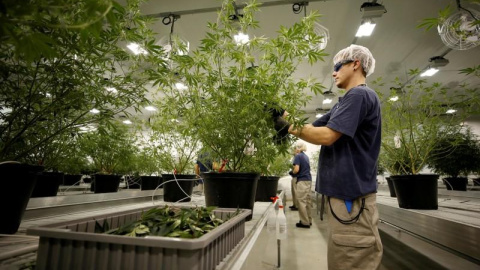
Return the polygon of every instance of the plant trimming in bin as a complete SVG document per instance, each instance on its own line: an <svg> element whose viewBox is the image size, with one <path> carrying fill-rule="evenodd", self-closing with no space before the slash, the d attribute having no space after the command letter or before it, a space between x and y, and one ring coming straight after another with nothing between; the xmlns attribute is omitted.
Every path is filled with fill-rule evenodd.
<svg viewBox="0 0 480 270"><path fill-rule="evenodd" d="M154 76L161 76L166 70L162 49L154 44L153 34L149 27L153 19L142 16L138 9L140 1L129 1L124 8L113 1L76 1L65 5L64 1L55 0L36 5L22 6L13 1L5 2L3 7L6 12L1 18L0 71L0 161L11 160L23 162L34 162L29 159L36 150L57 143L65 134L80 133L81 129L92 128L100 121L115 121L113 116L130 107L137 108L146 101L145 96L147 90L144 85ZM147 53L135 55L127 51L126 45L131 41L140 44Z"/></svg>
<svg viewBox="0 0 480 270"><path fill-rule="evenodd" d="M215 216L213 211L216 207L207 207L179 208L166 205L167 206L153 208L143 213L140 219L129 222L118 228L110 228L110 224L105 220L102 225L96 220L95 233L104 233L116 235L124 235L133 237L160 236L182 238L198 238L224 223L225 221ZM229 219L235 216L239 210L238 210L227 218Z"/></svg>
<svg viewBox="0 0 480 270"><path fill-rule="evenodd" d="M446 134L454 133L462 128L461 123L473 113L478 112L479 98L475 93L477 89L464 84L458 86L458 89L450 89L439 83L429 83L424 79L416 79L404 86L403 82L398 78L392 82L394 86L387 96L377 89L385 86L380 79L373 82L374 87L382 100L382 154L385 166L392 174L405 174L409 175L418 174L426 165L438 140L442 140ZM419 74L419 69L409 71L409 76L415 76ZM453 106L457 111L451 115L445 112ZM391 100L393 96L398 97L396 101Z"/></svg>
<svg viewBox="0 0 480 270"><path fill-rule="evenodd" d="M198 49L189 55L171 55L170 59L172 71L170 77L158 81L171 80L171 86L163 89L165 96L160 105L162 113L170 113L181 114L185 126L192 129L195 137L199 139L204 147L208 147L210 152L215 160L227 160L225 171L239 172L254 171L261 172L260 168L253 167L261 159L266 158L275 133L269 108L277 109L284 108L290 113L288 119L296 124L307 122L300 109L311 97L303 92L308 89L314 94L320 94L322 86L311 78L294 80L291 76L302 62L314 63L323 59L324 53L310 44L320 42L321 37L315 34L313 26L319 15L314 12L289 28L281 26L277 37L270 38L251 36L249 41L242 43L235 40L234 36L240 31L252 35L251 30L260 26L253 16L259 9L259 4L255 1L248 2L242 11L243 15L233 20L231 15L236 13L233 0L224 0L216 22L208 23L208 30ZM184 88L175 88L173 81L183 79ZM288 145L281 145L282 152L288 151ZM248 148L255 149L253 154Z"/></svg>

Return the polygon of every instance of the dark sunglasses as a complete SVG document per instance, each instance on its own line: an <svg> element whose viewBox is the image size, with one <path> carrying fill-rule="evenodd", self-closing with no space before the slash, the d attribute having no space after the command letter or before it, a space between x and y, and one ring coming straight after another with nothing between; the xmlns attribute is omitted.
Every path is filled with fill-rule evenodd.
<svg viewBox="0 0 480 270"><path fill-rule="evenodd" d="M346 64L354 62L354 60L342 60L344 61L337 62L334 66L333 70L335 71L333 72L338 72L342 67L345 63Z"/></svg>

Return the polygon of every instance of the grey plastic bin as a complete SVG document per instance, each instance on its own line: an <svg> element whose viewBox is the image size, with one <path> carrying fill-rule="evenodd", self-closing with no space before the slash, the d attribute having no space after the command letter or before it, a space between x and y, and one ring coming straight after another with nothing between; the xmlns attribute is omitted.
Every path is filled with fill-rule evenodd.
<svg viewBox="0 0 480 270"><path fill-rule="evenodd" d="M245 231L245 218L252 212L247 209L242 209L239 214L208 233L197 239L184 239L165 237L156 237L136 238L125 236L102 234L94 233L95 227L95 220L102 224L107 219L111 228L117 227L131 220L139 219L143 212L153 207L147 207L142 209L120 212L42 226L29 228L27 234L40 236L36 269L47 269L51 270L60 269L139 269L192 270L213 270L244 237ZM226 220L228 214L233 213L236 209L219 209L214 210L215 215L219 218Z"/></svg>

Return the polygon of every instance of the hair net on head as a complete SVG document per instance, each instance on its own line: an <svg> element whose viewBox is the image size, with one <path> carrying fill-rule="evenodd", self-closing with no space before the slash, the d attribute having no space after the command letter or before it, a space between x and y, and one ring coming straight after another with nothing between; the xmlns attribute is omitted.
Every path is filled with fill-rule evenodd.
<svg viewBox="0 0 480 270"><path fill-rule="evenodd" d="M333 59L334 64L335 64L343 60L358 60L361 62L363 70L364 70L367 76L371 75L374 71L375 67L375 60L369 49L363 46L353 44L348 47L338 52Z"/></svg>
<svg viewBox="0 0 480 270"><path fill-rule="evenodd" d="M307 149L307 148L306 144L302 141L297 141L295 145L295 148L300 151L306 151Z"/></svg>

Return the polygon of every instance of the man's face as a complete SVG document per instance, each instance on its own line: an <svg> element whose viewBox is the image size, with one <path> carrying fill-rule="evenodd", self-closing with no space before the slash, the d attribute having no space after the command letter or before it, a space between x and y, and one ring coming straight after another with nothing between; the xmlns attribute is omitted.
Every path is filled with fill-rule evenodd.
<svg viewBox="0 0 480 270"><path fill-rule="evenodd" d="M350 78L353 73L353 66L355 61L353 60L344 60L337 62L334 66L334 70L332 76L334 77L336 86L342 89L344 89L346 86Z"/></svg>

